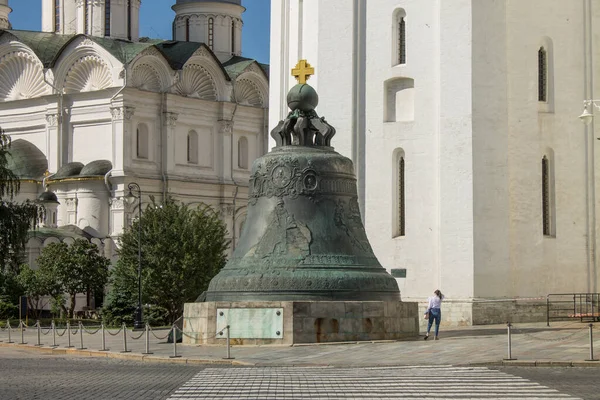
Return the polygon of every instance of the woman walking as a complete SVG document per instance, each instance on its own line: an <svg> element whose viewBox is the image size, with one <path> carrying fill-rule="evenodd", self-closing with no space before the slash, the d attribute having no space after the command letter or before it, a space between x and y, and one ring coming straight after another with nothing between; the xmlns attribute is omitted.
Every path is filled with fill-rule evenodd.
<svg viewBox="0 0 600 400"><path fill-rule="evenodd" d="M428 307L424 315L428 315L428 324L426 336L425 335L424 340L428 340L430 330L434 321L435 321L435 333L434 340L438 340L438 336L439 328L441 317L441 304L444 297L440 290L436 290L434 293L434 296L430 296L428 299Z"/></svg>

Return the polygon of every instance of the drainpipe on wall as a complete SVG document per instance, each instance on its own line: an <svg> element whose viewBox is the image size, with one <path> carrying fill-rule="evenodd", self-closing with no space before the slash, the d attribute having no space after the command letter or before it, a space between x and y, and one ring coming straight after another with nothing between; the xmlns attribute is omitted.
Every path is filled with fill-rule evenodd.
<svg viewBox="0 0 600 400"><path fill-rule="evenodd" d="M122 87L116 92L114 96L111 97L110 101L111 105L112 103L118 95L119 95L126 89L127 85L128 76L127 71L128 64L124 64L122 72L119 77L123 76L124 83Z"/></svg>
<svg viewBox="0 0 600 400"><path fill-rule="evenodd" d="M166 103L168 92L181 81L183 70L178 70L173 77L174 81L172 84L160 92L160 121L161 157L161 162L162 194L163 203L165 202L168 190L168 181L166 172L167 142L167 136L165 128L165 123Z"/></svg>
<svg viewBox="0 0 600 400"><path fill-rule="evenodd" d="M104 177L104 182L106 188L109 193L110 195L112 191L112 186L109 179L112 174L113 169L112 169L106 173Z"/></svg>
<svg viewBox="0 0 600 400"><path fill-rule="evenodd" d="M588 244L588 292L597 292L597 258L596 211L595 144L594 140L595 126L593 119L591 123L585 127L586 140L587 198ZM584 0L584 62L584 73L585 77L584 92L584 99L594 100L593 27L592 0Z"/></svg>
<svg viewBox="0 0 600 400"><path fill-rule="evenodd" d="M235 180L233 172L234 162L233 158L234 136L234 132L233 128L235 115L237 111L238 105L235 94L235 85L233 82L232 95L232 99L235 105L231 117L229 121L231 124L231 135L230 158L230 178L234 185L235 185L235 189L233 199L232 226L232 251L235 251L236 245L236 228L235 224L236 210L236 202L239 191L239 185Z"/></svg>

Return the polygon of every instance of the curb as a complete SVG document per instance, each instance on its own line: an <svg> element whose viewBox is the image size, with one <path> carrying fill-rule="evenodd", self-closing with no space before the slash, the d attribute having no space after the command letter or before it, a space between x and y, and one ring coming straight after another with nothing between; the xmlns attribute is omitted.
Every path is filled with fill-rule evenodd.
<svg viewBox="0 0 600 400"><path fill-rule="evenodd" d="M186 358L182 357L174 358L161 356L147 355L136 353L125 353L105 351L70 348L58 348L34 346L29 344L9 343L0 342L0 347L8 347L17 348L35 351L42 353L56 355L65 355L79 357L108 358L141 362L158 363L183 364L194 365L204 365L208 364L215 365L246 366L253 366L256 364L242 361L219 359Z"/></svg>
<svg viewBox="0 0 600 400"><path fill-rule="evenodd" d="M363 368L376 367L415 366L412 364L389 364L351 365L344 365L321 363L256 363L236 360L216 359L186 358L182 357L174 358L164 356L146 355L139 353L125 353L72 348L57 348L38 346L27 344L0 342L0 348L5 347L17 348L34 351L41 353L55 355L64 355L80 357L107 358L152 363L178 364L193 365L219 365L255 367L316 367L339 368L359 367ZM563 361L541 360L500 360L485 362L469 362L452 364L457 367L544 367L565 368L569 367L582 368L600 368L600 360L592 361Z"/></svg>

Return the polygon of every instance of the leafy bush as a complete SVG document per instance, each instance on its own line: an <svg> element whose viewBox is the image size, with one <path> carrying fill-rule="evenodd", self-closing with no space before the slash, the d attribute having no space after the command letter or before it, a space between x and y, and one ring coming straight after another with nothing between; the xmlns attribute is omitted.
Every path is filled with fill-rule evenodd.
<svg viewBox="0 0 600 400"><path fill-rule="evenodd" d="M0 319L4 320L12 318L18 318L18 306L12 303L7 296L0 296Z"/></svg>

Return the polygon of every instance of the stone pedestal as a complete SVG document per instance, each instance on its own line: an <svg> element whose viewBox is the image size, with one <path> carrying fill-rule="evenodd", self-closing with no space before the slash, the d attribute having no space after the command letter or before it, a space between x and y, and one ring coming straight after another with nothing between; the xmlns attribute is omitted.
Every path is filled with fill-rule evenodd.
<svg viewBox="0 0 600 400"><path fill-rule="evenodd" d="M218 334L225 326L230 325L231 343L239 345L263 345L267 344L286 345L308 343L383 340L394 340L415 337L419 332L419 317L417 302L383 301L273 301L271 302L219 302L187 303L184 307L183 344L225 344L226 332Z"/></svg>

